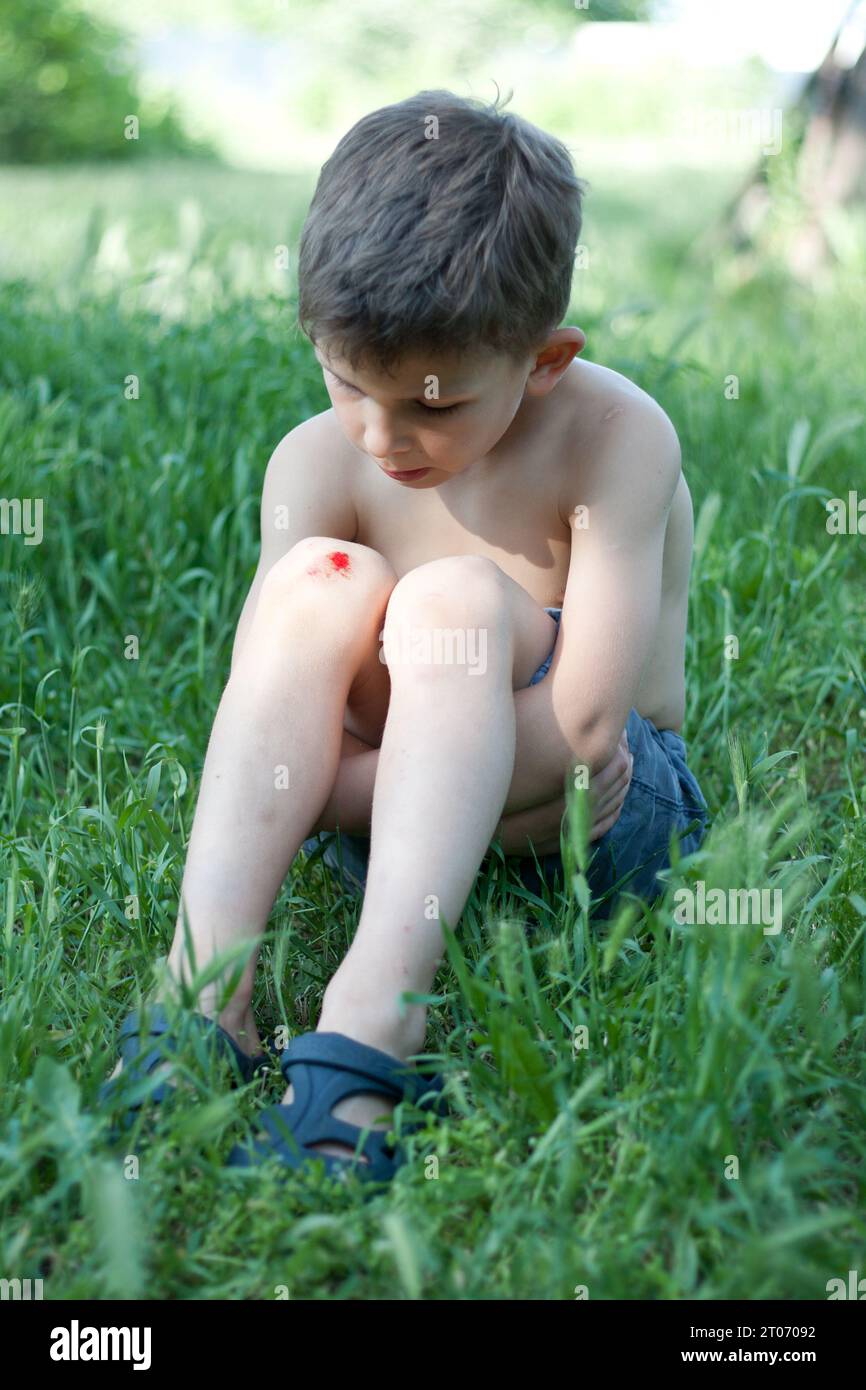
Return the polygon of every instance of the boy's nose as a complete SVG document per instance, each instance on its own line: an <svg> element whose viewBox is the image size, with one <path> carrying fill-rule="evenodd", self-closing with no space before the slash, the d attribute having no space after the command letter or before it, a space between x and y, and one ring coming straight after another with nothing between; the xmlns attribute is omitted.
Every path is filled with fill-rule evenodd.
<svg viewBox="0 0 866 1390"><path fill-rule="evenodd" d="M364 423L364 449L378 460L411 452L411 443L380 408L373 406Z"/></svg>

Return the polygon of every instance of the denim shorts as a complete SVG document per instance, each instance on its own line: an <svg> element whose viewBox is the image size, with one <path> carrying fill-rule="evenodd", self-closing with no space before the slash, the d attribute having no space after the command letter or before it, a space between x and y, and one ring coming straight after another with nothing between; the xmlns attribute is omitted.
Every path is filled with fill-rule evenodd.
<svg viewBox="0 0 866 1390"><path fill-rule="evenodd" d="M554 618L557 626L557 631L553 646L544 662L539 666L528 684L532 686L540 682L549 671L552 661L559 632L559 625L561 617L561 608L553 607L546 607L545 611Z"/></svg>
<svg viewBox="0 0 866 1390"><path fill-rule="evenodd" d="M633 707L627 717L626 734L633 761L632 779L617 822L601 837L591 843L587 878L593 898L600 901L598 911L606 915L620 890L652 902L664 892L656 874L670 866L670 841L675 834L682 857L698 849L707 830L708 806L698 783L686 760L686 745L681 735L670 729L659 729ZM323 832L304 841L302 848L308 857L324 842L323 862L338 874L341 855L345 887L364 890L370 846L369 837L332 832ZM539 894L543 879L552 887L564 879L563 861L559 852L538 857L540 876L533 857L509 857L525 887ZM535 686L548 673L556 644L528 683ZM561 616L560 608L545 608L558 624Z"/></svg>

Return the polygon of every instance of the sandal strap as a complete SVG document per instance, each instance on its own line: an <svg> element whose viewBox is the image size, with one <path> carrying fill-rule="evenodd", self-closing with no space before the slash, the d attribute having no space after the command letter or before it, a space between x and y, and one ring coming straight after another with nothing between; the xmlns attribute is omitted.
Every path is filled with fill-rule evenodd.
<svg viewBox="0 0 866 1390"><path fill-rule="evenodd" d="M280 1064L286 1082L294 1087L296 1101L301 1101L301 1111L305 1110L311 1076L308 1067L317 1067L333 1073L327 1084L317 1073L322 1095L328 1097L331 1107L347 1096L372 1091L398 1103L406 1098L418 1106L430 1092L433 1105L440 1101L445 1081L439 1074L425 1075L398 1058L339 1033L313 1031L293 1038L283 1051ZM290 1071L297 1066L299 1086Z"/></svg>
<svg viewBox="0 0 866 1390"><path fill-rule="evenodd" d="M125 1068L130 1065L147 1074L179 1049L178 1024L170 1018L163 1004L152 1004L140 1010L132 1010L119 1029L120 1051ZM245 1081L251 1080L256 1060L247 1056L228 1033L216 1022L201 1014L193 1012L184 1016L181 1028L188 1023L215 1040L224 1054L233 1056ZM142 1039L147 1037L159 1038L161 1043L146 1050L142 1050ZM142 1028L142 1018L147 1026Z"/></svg>
<svg viewBox="0 0 866 1390"><path fill-rule="evenodd" d="M352 1161L348 1158L337 1158L323 1154L311 1147L318 1142L337 1142L347 1145L352 1152L358 1149L358 1140L363 1130L326 1113L319 1117L319 1122L308 1113L305 1120L296 1119L293 1105L271 1105L256 1118L273 1142L278 1151L285 1151L294 1162L305 1157L325 1160L327 1168L336 1171L344 1169ZM386 1142L386 1130L370 1130L358 1152L369 1160L359 1164L365 1174L373 1178L391 1178L396 1170L396 1148Z"/></svg>

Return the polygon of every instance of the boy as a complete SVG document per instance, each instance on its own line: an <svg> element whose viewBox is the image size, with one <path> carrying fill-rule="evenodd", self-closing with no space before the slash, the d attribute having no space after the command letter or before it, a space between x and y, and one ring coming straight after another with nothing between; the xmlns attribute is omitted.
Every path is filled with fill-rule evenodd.
<svg viewBox="0 0 866 1390"><path fill-rule="evenodd" d="M424 93L366 116L343 138L322 171L300 244L299 317L323 370L332 408L291 430L268 462L262 496L260 561L237 628L230 677L218 708L206 757L181 893L198 967L229 946L260 934L296 851L339 825L365 891L357 936L326 990L317 1030L291 1042L281 1062L297 1089L261 1116L267 1134L229 1157L239 1167L270 1155L293 1167L319 1157L336 1173L356 1154L362 1177L389 1179L401 1158L383 1139L396 1101L440 1096L441 1077L425 1084L407 1062L424 1048L426 1008L399 1005L403 991L429 993L444 950L439 917L455 926L494 836L508 855L539 853L556 865L566 779L582 767L591 779L594 892L614 884L652 894L674 832L688 854L703 837L707 805L683 757L684 652L693 514L674 427L653 399L614 371L576 359L586 339L577 327L557 327L569 303L583 189L563 144L512 114L442 91ZM215 982L200 993L194 1018L248 1078L262 1059L251 1003L256 953L253 949L238 990L220 1012ZM163 1011L127 1021L124 1060L134 1076L157 1070L177 1044ZM173 979L189 978L180 913L168 968ZM161 1040L147 1055L138 1054L139 1033Z"/></svg>

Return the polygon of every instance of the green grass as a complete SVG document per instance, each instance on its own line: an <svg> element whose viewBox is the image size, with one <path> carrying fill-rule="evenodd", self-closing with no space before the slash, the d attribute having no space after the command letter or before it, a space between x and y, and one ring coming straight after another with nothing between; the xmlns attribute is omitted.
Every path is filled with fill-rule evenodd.
<svg viewBox="0 0 866 1390"><path fill-rule="evenodd" d="M259 491L266 459L281 434L328 402L311 350L289 331L292 284L272 275L273 244L292 241L304 207L280 179L175 169L64 172L61 235L46 222L47 176L4 172L5 214L0 295L2 496L44 498L44 544L4 535L2 859L7 892L2 924L0 1235L3 1277L45 1277L45 1297L296 1298L573 1298L579 1285L593 1298L819 1298L829 1279L863 1267L866 925L862 536L828 536L824 501L863 484L862 339L850 266L813 295L795 287L773 263L738 288L736 269L689 252L708 215L700 190L686 198L680 174L595 192L583 240L596 249L591 288L571 317L588 331L587 355L626 372L660 399L677 426L698 517L687 659L689 756L715 818L701 854L673 872L665 901L602 925L588 918L580 873L567 902L526 902L495 861L476 884L437 984L427 1043L448 1077L454 1116L407 1140L411 1159L387 1193L362 1203L356 1191L265 1172L251 1182L221 1166L264 1102L280 1097L279 1076L239 1092L188 1071L200 1102L171 1109L129 1147L141 1166L135 1181L110 1154L94 1098L114 1061L116 1028L167 953L207 735L228 672L234 628L257 559ZM255 999L261 1029L314 1027L323 988L351 940L358 908L317 865L296 864L274 906ZM785 927L679 925L674 916L676 886L702 880L710 887L780 887ZM122 220L128 261L102 240ZM124 400L126 375L139 376L140 399ZM129 633L139 636L140 660L124 659ZM739 657L724 659L727 635L739 638ZM724 398L729 375L739 377L739 399ZM177 224L178 198L198 207Z"/></svg>

